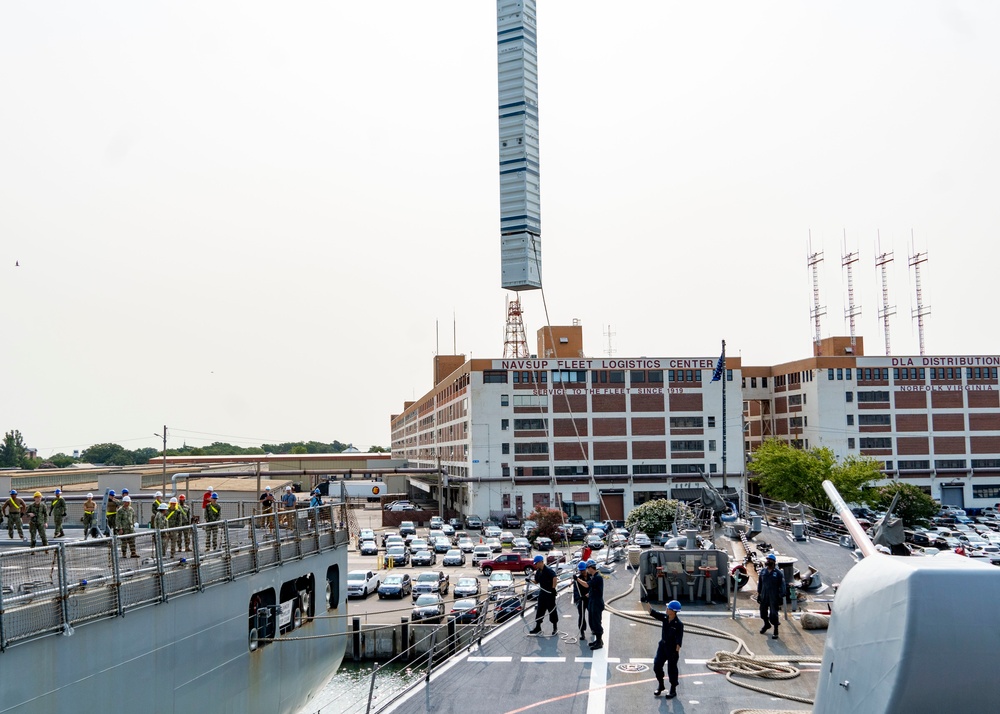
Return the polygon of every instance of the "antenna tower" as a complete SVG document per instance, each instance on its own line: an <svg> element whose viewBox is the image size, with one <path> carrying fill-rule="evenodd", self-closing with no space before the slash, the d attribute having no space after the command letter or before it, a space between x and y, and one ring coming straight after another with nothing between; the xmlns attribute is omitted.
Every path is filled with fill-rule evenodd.
<svg viewBox="0 0 1000 714"><path fill-rule="evenodd" d="M821 334L821 317L826 314L826 307L820 305L819 288L819 281L818 266L823 260L823 252L819 252L813 253L811 246L811 230L809 236L809 249L808 263L812 273L813 299L813 307L809 313L814 322L815 333L814 338L814 355L820 356Z"/></svg>
<svg viewBox="0 0 1000 714"><path fill-rule="evenodd" d="M613 347L612 338L616 336L616 333L611 330L611 325L607 325L607 331L604 332L604 336L607 340L607 346L605 350L607 357L613 357L618 351Z"/></svg>
<svg viewBox="0 0 1000 714"><path fill-rule="evenodd" d="M845 312L845 317L849 320L851 343L853 349L856 345L856 319L861 313L861 306L855 304L855 296L853 282L853 265L858 262L858 251L847 253L846 236L846 230L845 232L844 253L842 257L842 266L846 269L847 275L848 297L848 306Z"/></svg>
<svg viewBox="0 0 1000 714"><path fill-rule="evenodd" d="M506 301L507 315L505 331L504 358L509 359L527 358L529 355L521 307L520 299L516 298L512 300L508 297Z"/></svg>
<svg viewBox="0 0 1000 714"><path fill-rule="evenodd" d="M924 317L930 314L931 310L930 305L924 305L923 301L920 270L920 265L928 261L928 255L926 251L924 252L915 252L909 258L908 265L913 269L914 273L916 296L916 308L912 310L911 314L917 321L919 341L919 352L921 356L925 355L925 348ZM911 230L911 248L912 246L913 237Z"/></svg>
<svg viewBox="0 0 1000 714"><path fill-rule="evenodd" d="M889 305L888 274L888 265L893 262L893 252L881 252L880 243L880 234L879 232L875 264L881 271L882 306L878 313L878 318L882 320L885 344L885 356L891 356L890 337L890 317L896 314L896 307Z"/></svg>

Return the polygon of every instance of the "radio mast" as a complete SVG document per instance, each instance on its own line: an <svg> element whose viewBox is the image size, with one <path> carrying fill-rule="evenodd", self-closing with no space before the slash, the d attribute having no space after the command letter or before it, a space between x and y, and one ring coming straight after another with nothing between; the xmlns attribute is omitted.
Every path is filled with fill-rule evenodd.
<svg viewBox="0 0 1000 714"><path fill-rule="evenodd" d="M896 307L889 305L888 274L887 266L893 262L893 252L881 252L880 243L880 233L879 231L876 253L875 265L881 270L882 306L878 313L878 318L882 320L885 344L885 356L891 356L890 335L890 317L896 314Z"/></svg>
<svg viewBox="0 0 1000 714"><path fill-rule="evenodd" d="M845 317L849 320L851 344L852 350L856 345L856 319L861 313L861 306L855 304L855 296L853 282L853 265L858 262L858 251L847 253L846 231L845 229L844 234L844 253L842 256L842 267L846 269L847 276L848 298L848 306L845 311Z"/></svg>
<svg viewBox="0 0 1000 714"><path fill-rule="evenodd" d="M924 322L923 318L931 313L931 306L923 304L920 265L928 261L928 253L924 252L915 252L909 257L908 266L913 268L914 274L916 297L916 308L911 311L911 317L917 321L919 342L919 352L922 357L925 353L925 341ZM913 233L911 229L911 248L916 251L913 239Z"/></svg>
<svg viewBox="0 0 1000 714"><path fill-rule="evenodd" d="M813 304L810 315L814 322L814 355L819 356L821 352L821 317L826 314L826 307L820 305L818 268L819 264L823 262L823 251L813 253L811 246L811 230L809 231L808 260L808 264L811 269L812 274Z"/></svg>

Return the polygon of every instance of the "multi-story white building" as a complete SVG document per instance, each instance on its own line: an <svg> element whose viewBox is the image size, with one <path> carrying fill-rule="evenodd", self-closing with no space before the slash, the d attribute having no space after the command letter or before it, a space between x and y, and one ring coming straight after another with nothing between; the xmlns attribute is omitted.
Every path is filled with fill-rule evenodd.
<svg viewBox="0 0 1000 714"><path fill-rule="evenodd" d="M867 455L883 463L884 484L897 479L920 487L943 503L977 508L1000 502L1000 389L998 385L999 355L903 356L864 356L862 338L832 337L821 342L812 358L770 367L745 367L742 372L745 417L747 422L745 449L751 452L763 439L775 437L806 448L827 446L838 456Z"/></svg>
<svg viewBox="0 0 1000 714"><path fill-rule="evenodd" d="M392 454L418 466L434 466L439 458L450 474L445 505L462 513L530 512L535 505L560 507L572 514L620 519L636 505L653 498L698 496L704 473L717 488L738 486L743 468L740 374L738 359L729 360L722 380L711 381L718 357L593 359L582 356L582 327L552 327L553 346L546 347L540 330L539 353L553 357L510 360L466 359L462 356L442 356L435 359L435 388L419 400L405 404L403 413L392 417ZM438 484L429 479L413 478L410 482L438 497ZM727 449L723 449L723 382L727 385ZM724 480L723 455L728 454Z"/></svg>

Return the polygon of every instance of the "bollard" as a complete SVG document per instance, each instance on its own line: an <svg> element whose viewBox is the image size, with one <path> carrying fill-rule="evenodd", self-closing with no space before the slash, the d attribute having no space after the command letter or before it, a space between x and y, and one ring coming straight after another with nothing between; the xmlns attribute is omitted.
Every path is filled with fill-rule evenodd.
<svg viewBox="0 0 1000 714"><path fill-rule="evenodd" d="M411 654L410 647L409 624L409 619L406 617L401 617L401 641L400 643L404 661L409 662Z"/></svg>
<svg viewBox="0 0 1000 714"><path fill-rule="evenodd" d="M352 619L353 643L353 659L355 663L359 662L361 658L361 646L360 625L361 623L360 618L356 617Z"/></svg>
<svg viewBox="0 0 1000 714"><path fill-rule="evenodd" d="M454 655L456 650L456 619L454 616L450 616L447 623L448 633L448 639L449 643L448 650L449 655Z"/></svg>

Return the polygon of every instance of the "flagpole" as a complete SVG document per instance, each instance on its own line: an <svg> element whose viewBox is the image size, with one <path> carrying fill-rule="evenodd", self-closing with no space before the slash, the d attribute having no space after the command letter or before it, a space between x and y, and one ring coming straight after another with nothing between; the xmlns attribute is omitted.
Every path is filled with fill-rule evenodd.
<svg viewBox="0 0 1000 714"><path fill-rule="evenodd" d="M723 490L725 492L727 488L727 415L726 392L727 372L725 358L725 352L726 342L722 339L722 355L721 359L722 365L722 468Z"/></svg>

